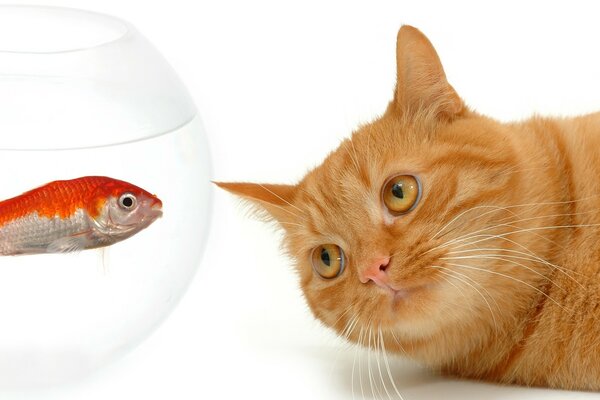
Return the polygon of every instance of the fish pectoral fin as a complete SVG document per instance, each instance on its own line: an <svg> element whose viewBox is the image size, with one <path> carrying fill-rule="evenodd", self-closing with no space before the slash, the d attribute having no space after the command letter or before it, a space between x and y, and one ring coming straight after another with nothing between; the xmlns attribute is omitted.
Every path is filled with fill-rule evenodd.
<svg viewBox="0 0 600 400"><path fill-rule="evenodd" d="M85 249L86 240L87 241L85 236L70 236L58 239L52 242L47 246L46 251L48 253L62 253L77 252Z"/></svg>

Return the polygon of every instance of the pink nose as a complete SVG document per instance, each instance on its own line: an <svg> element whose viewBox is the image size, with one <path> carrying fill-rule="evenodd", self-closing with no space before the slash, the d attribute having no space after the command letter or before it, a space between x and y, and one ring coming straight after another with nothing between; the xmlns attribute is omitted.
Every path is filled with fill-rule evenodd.
<svg viewBox="0 0 600 400"><path fill-rule="evenodd" d="M362 283L366 283L370 280L377 284L378 286L387 287L388 280L388 276L386 272L388 266L390 261L390 257L377 257L363 270L359 277L359 278Z"/></svg>

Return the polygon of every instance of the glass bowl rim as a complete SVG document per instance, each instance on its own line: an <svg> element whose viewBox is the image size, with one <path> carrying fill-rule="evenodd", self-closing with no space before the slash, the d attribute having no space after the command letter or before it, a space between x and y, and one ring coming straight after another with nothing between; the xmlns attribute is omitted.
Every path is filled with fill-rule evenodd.
<svg viewBox="0 0 600 400"><path fill-rule="evenodd" d="M109 39L87 46L77 46L69 49L57 50L8 50L0 48L0 53L6 54L23 55L37 55L64 54L85 51L102 47L107 46L120 41L125 40L134 33L135 29L129 22L120 18L107 14L99 12L76 8L59 6L26 4L21 5L17 4L0 4L0 11L9 9L26 10L36 10L40 11L44 10L56 13L64 13L79 14L83 16L88 16L111 22L111 23L120 25L123 29L121 33Z"/></svg>

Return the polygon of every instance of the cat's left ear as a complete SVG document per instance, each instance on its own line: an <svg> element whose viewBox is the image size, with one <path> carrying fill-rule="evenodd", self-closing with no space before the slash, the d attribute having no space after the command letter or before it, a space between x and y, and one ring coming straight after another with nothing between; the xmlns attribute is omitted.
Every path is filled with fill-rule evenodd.
<svg viewBox="0 0 600 400"><path fill-rule="evenodd" d="M279 222L289 221L294 219L300 213L292 203L296 193L296 186L292 185L268 184L248 183L240 182L236 183L228 182L213 182L219 187L250 202L254 207L260 211L266 211L269 217Z"/></svg>
<svg viewBox="0 0 600 400"><path fill-rule="evenodd" d="M463 114L466 108L463 102L454 89L448 82L440 60L432 44L424 34L412 26L404 25L398 32L396 53L397 69L397 80L394 98L387 111L409 117L420 115L424 112L432 114L439 119L451 120Z"/></svg>

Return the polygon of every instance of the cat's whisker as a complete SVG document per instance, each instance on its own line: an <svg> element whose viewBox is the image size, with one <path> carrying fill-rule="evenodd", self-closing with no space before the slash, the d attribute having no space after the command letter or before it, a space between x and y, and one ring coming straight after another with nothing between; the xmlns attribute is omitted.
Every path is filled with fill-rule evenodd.
<svg viewBox="0 0 600 400"><path fill-rule="evenodd" d="M477 255L462 256L450 257L441 257L440 260L447 260L451 261L456 260L495 260L507 262L507 263L521 267L550 282L555 286L560 289L564 291L566 289L547 276L538 271L534 270L533 268L529 267L524 264L514 260L510 260L509 257L515 257L513 256L504 256L501 254L497 254L481 255L477 254Z"/></svg>
<svg viewBox="0 0 600 400"><path fill-rule="evenodd" d="M547 265L549 267L561 273L578 285L583 289L585 288L582 284L566 272L569 270L560 266L550 262L538 256L534 253L529 250L528 249L528 253L512 249L496 248L476 248L472 249L468 249L452 251L445 254L447 255L460 254L477 252L486 251L505 252L517 254L522 255L523 257L512 255L501 254L503 255L501 256L519 259L527 260ZM526 249L525 247L517 243L514 244L518 245ZM510 239L504 238L505 239L510 241Z"/></svg>
<svg viewBox="0 0 600 400"><path fill-rule="evenodd" d="M355 392L354 388L355 384L355 377L356 361L359 350L361 345L360 340L359 340L357 344L354 347L354 354L352 366L351 377L351 388L352 396L353 400L355 399ZM359 339L361 337L363 328L362 327L360 328Z"/></svg>
<svg viewBox="0 0 600 400"><path fill-rule="evenodd" d="M437 276L434 276L433 279L438 280L435 278L440 278L458 290L456 291L461 294L465 300L465 303L459 303L462 304L466 304L468 305L470 310L472 311L474 310L474 306L471 301L467 298L466 293L448 278L446 276L441 275Z"/></svg>
<svg viewBox="0 0 600 400"><path fill-rule="evenodd" d="M361 389L363 400L365 396L362 379L363 375L362 368L363 361L362 360L362 356L359 356L359 371L360 387L360 391ZM366 336L367 338L366 329L363 333L363 329L361 328L362 339L360 344L363 348L366 347Z"/></svg>
<svg viewBox="0 0 600 400"><path fill-rule="evenodd" d="M533 206L559 205L569 204L574 203L600 198L600 194L595 194L597 195L592 195L572 200L554 201L543 202L523 203L508 206L505 208L519 208Z"/></svg>
<svg viewBox="0 0 600 400"><path fill-rule="evenodd" d="M385 345L384 337L382 332L380 328L379 333L379 334L381 342L382 351L386 369L389 380L391 383L396 395L397 395L400 400L404 400L403 396L400 393L396 385L392 375L389 362L387 357L387 353Z"/></svg>
<svg viewBox="0 0 600 400"><path fill-rule="evenodd" d="M486 304L489 310L493 320L495 329L495 332L498 332L498 326L496 318L491 306L489 302L482 292L473 285L475 284L481 287L494 302L499 312L501 310L494 297L487 290L487 289L467 275L451 269L435 265L436 266L430 266L430 268L434 268L438 270L438 272L464 283L469 286L477 292L482 298ZM455 275L458 275L464 278L470 280L468 281L461 278ZM469 281L474 283L472 285Z"/></svg>
<svg viewBox="0 0 600 400"><path fill-rule="evenodd" d="M367 351L367 355L368 361L367 359L368 375L369 381L373 398L377 398L375 394L375 380L373 374L372 375L371 361L372 343L371 345L372 337L372 325L371 327L370 322L369 320L368 329L368 336Z"/></svg>
<svg viewBox="0 0 600 400"><path fill-rule="evenodd" d="M540 219L545 218L555 218L569 216L579 216L591 214L595 214L600 212L600 209L595 209L573 213L563 213L547 215L540 215L533 217L529 217L525 219L513 221L510 221L510 223L515 223L524 221ZM501 223L502 223L509 218L508 217L495 221ZM526 211L531 211L529 210L523 210Z"/></svg>
<svg viewBox="0 0 600 400"><path fill-rule="evenodd" d="M546 218L553 218L573 216L579 216L596 213L600 212L600 209L595 209L573 213L562 213L546 215L541 215L514 220L510 220L509 223L513 224L522 222L529 221ZM495 222L501 222L498 225L486 228L484 229L492 229L496 227L496 226L500 227L507 226L502 223L510 217L506 217ZM538 207L548 205L548 203L540 203L536 204L531 204L535 207ZM532 210L522 210L523 212ZM512 213L516 216L517 214ZM478 233L476 232L470 232L473 233ZM565 203L570 203L569 201Z"/></svg>
<svg viewBox="0 0 600 400"><path fill-rule="evenodd" d="M365 399L365 391L363 383L363 368L362 370L363 362L363 352L360 350L358 352L358 372L359 382L361 393L362 398ZM365 326L361 326L358 341L358 345L357 350L365 348Z"/></svg>
<svg viewBox="0 0 600 400"><path fill-rule="evenodd" d="M561 205L580 202L600 197L600 195L594 195L574 200L545 202L527 203L519 204L501 207L502 206L484 205L476 206L463 211L445 225L432 236L432 239L436 239L446 228L468 213L475 210L485 208L494 208L490 210L474 218L476 219L497 211L505 211L509 212L514 216L518 215L510 210L512 209L528 207L536 207L557 205ZM598 210L592 210L590 211L586 211L579 213L571 213L559 214L553 215L556 217L574 215L582 215L595 212ZM530 218L531 219L547 218L551 216L538 216ZM519 221L511 221L513 224ZM434 248L427 251L428 252L436 249ZM527 220L529 219L524 219L520 222Z"/></svg>
<svg viewBox="0 0 600 400"><path fill-rule="evenodd" d="M566 228L593 227L598 227L600 224L573 224L571 225L565 225L547 226L519 229L499 234L477 234L477 232L482 232L488 230L487 228L463 236L463 237L454 239L434 247L421 254L425 254L433 250L443 248L473 239L478 239L478 240L456 246L453 247L460 248L469 245L475 244L496 238L500 238L518 233L529 232L544 230Z"/></svg>
<svg viewBox="0 0 600 400"><path fill-rule="evenodd" d="M513 225L505 223L503 224L499 224L485 227L478 230L467 233L454 238L442 244L431 249L432 250L443 248L453 244L461 242L469 239L475 235L484 232L488 232L494 229L505 227L509 227L518 228ZM517 221L513 221L510 223L524 222L518 220Z"/></svg>
<svg viewBox="0 0 600 400"><path fill-rule="evenodd" d="M440 230L436 234L431 237L434 239L439 238L438 235L445 229L454 222L456 222L460 217L464 217L468 212L479 209L486 208L492 208L492 210L489 210L481 214L466 222L471 222L478 219L490 214L500 211L504 211L510 214L512 216L503 218L497 222L502 221L512 217L517 217L518 213L511 210L515 208L520 208L533 205L538 206L553 204L555 203L527 203L529 204L524 204L508 206L482 205L473 207L462 212L455 217ZM443 236L447 235L450 232L446 232Z"/></svg>
<svg viewBox="0 0 600 400"><path fill-rule="evenodd" d="M594 210L585 211L577 213L565 213L548 215L544 215L532 217L525 218L517 220L512 220L506 223L502 223L484 228L455 238L451 241L460 241L464 237L482 232L489 231L493 229L505 227L521 228L512 224L536 220L544 218L555 218L569 216L577 216L600 212L600 209L596 209ZM545 239L558 246L562 246L555 242L540 235L537 236ZM500 220L495 222L500 222L504 220ZM507 218L503 219L506 220Z"/></svg>
<svg viewBox="0 0 600 400"><path fill-rule="evenodd" d="M354 331L359 324L360 320L360 319L357 315L357 317L352 328L351 334L353 333L352 331ZM348 338L349 340L350 338L350 334Z"/></svg>
<svg viewBox="0 0 600 400"><path fill-rule="evenodd" d="M367 376L369 379L369 384L371 388L371 397L375 398L375 393L373 389L373 379L371 375L371 343L370 336L367 335L371 333L371 329L368 325L367 328L367 332L365 335L365 345L367 349ZM369 339L367 343L366 338L370 338Z"/></svg>
<svg viewBox="0 0 600 400"><path fill-rule="evenodd" d="M523 227L515 225L511 223L507 223L503 224L487 227L478 231L474 232L470 234L481 232L490 231L494 229L501 228L505 228L522 229ZM534 236L543 240L547 242L563 249L565 247L555 241L548 238L536 232L532 232ZM468 236L469 234L465 235ZM519 222L521 221L516 221Z"/></svg>
<svg viewBox="0 0 600 400"><path fill-rule="evenodd" d="M342 337L348 340L352 330L353 330L355 321L359 318L356 314L354 317L349 318L340 334ZM335 326L348 311L352 309L351 305L342 314L336 321L332 326ZM336 362L339 355L340 349L338 349L332 365L332 369L334 367Z"/></svg>
<svg viewBox="0 0 600 400"><path fill-rule="evenodd" d="M395 335L393 330L391 330L389 331L393 338L395 342L403 353L404 353L405 356L408 356L408 354L402 345L400 341Z"/></svg>
<svg viewBox="0 0 600 400"><path fill-rule="evenodd" d="M362 356L360 351L359 353L359 349L363 348L364 346L363 340L364 328L365 327L361 326L360 331L358 338L358 345L355 352L355 362L356 360L356 354L358 354L358 371L359 381L361 393L363 400L365 399L364 390L362 379ZM352 378L352 387L354 384L354 367L353 365Z"/></svg>
<svg viewBox="0 0 600 400"><path fill-rule="evenodd" d="M541 263L545 264L549 267L554 269L559 272L583 289L585 289L585 286L572 276L569 272L576 274L582 277L586 278L588 277L578 272L571 269L566 268L550 262L539 256L526 247L519 243L513 240L506 237L500 237L496 239L508 242L517 246L527 251L528 252L524 254L529 254ZM475 245L475 249L469 249L475 251L481 248ZM506 251L510 249L505 249Z"/></svg>
<svg viewBox="0 0 600 400"><path fill-rule="evenodd" d="M393 400L388 390L381 367L381 361L380 354L382 353L381 346L380 336L381 331L381 327L378 325L377 330L378 334L374 338L374 342L376 349L376 358L377 366L381 383L386 394L389 400Z"/></svg>
<svg viewBox="0 0 600 400"><path fill-rule="evenodd" d="M432 236L432 240L436 239L446 228L463 216L472 211L484 208L493 208L495 209L491 211L505 210L507 209L506 207L502 207L489 205L478 205L480 206L475 206L463 211L456 216L452 219Z"/></svg>
<svg viewBox="0 0 600 400"><path fill-rule="evenodd" d="M363 339L363 347L366 347L367 351L367 377L369 380L369 385L371 389L371 397L375 399L375 393L373 389L373 378L371 374L371 343L369 339L371 331L371 321L370 319L365 327L365 331Z"/></svg>
<svg viewBox="0 0 600 400"><path fill-rule="evenodd" d="M346 340L350 341L350 338L355 329L359 326L360 315L357 314L349 320L349 322L346 327L342 333L342 337L345 337ZM354 356L352 362L352 374L350 379L350 383L352 392L352 399L356 398L355 397L354 392L354 377L356 366L356 358L359 349L361 345L360 341L360 337L362 333L363 328L361 326L359 336L358 345L354 343Z"/></svg>
<svg viewBox="0 0 600 400"><path fill-rule="evenodd" d="M578 272L574 270L551 263L544 259L528 248L520 243L513 240L507 237L501 237L497 239L513 244L524 250L529 254L543 262L547 263L548 265L556 268L562 271L568 271L583 277L587 278L587 276ZM581 284L565 272L565 275L572 279L577 283L583 288ZM475 246L476 250L481 247Z"/></svg>
<svg viewBox="0 0 600 400"><path fill-rule="evenodd" d="M359 320L359 315L356 315L352 320L349 327L348 331L344 334L342 335L348 340L350 340L350 338L353 332L358 324Z"/></svg>
<svg viewBox="0 0 600 400"><path fill-rule="evenodd" d="M379 348L379 344L377 339L377 335L373 331L373 344L375 359L375 364L377 368L377 372L379 372L379 381L377 384L377 392L381 399L383 399L383 394L380 386L378 385L380 384L382 385L384 390L385 390L385 384L383 380L383 376L381 372L379 353L380 355ZM388 398L389 400L389 396L388 394Z"/></svg>
<svg viewBox="0 0 600 400"><path fill-rule="evenodd" d="M357 327L360 316L357 314L348 319L343 330L341 331L340 336L350 341L350 337L356 327ZM347 313L353 309L354 304L349 305L334 323L332 326L335 326ZM356 351L355 349L354 357L352 373L352 392L354 389L354 365L356 361ZM339 354L342 349L338 347L334 360L332 364L332 371L339 356ZM354 393L353 396L354 399Z"/></svg>
<svg viewBox="0 0 600 400"><path fill-rule="evenodd" d="M503 277L522 284L532 289L552 302L563 309L564 311L569 312L573 311L568 309L562 305L557 301L546 293L532 285L524 281L509 275L498 272L476 267L469 265L460 264L452 263L447 263L448 265L466 269L475 270Z"/></svg>
<svg viewBox="0 0 600 400"><path fill-rule="evenodd" d="M573 224L563 225L545 226L539 227L518 229L500 234L496 235L492 234L484 234L474 235L462 240L469 240L473 239L482 238L475 241L469 243L456 245L455 248L460 248L469 245L471 245L487 241L495 238L499 238L519 233L540 231L556 229L570 229L592 227L600 227L600 223L595 223L591 224Z"/></svg>
<svg viewBox="0 0 600 400"><path fill-rule="evenodd" d="M357 318L357 316L352 316L354 317L349 318L344 328L340 333L341 334L339 335L348 340L353 328L354 323Z"/></svg>
<svg viewBox="0 0 600 400"><path fill-rule="evenodd" d="M352 365L351 376L351 387L352 399L355 400L355 392L354 388L355 384L355 374L356 360L357 354L359 347L358 345L355 345Z"/></svg>
<svg viewBox="0 0 600 400"><path fill-rule="evenodd" d="M563 245L539 233L535 232L531 233L536 237L545 241L548 243L553 245L564 250L565 249ZM506 226L508 227L517 229L521 229L523 227L513 225L511 224Z"/></svg>
<svg viewBox="0 0 600 400"><path fill-rule="evenodd" d="M349 312L353 309L354 305L352 302L351 304L346 307L343 311L333 323L332 326L336 326L339 321ZM346 325L347 327L347 324Z"/></svg>

